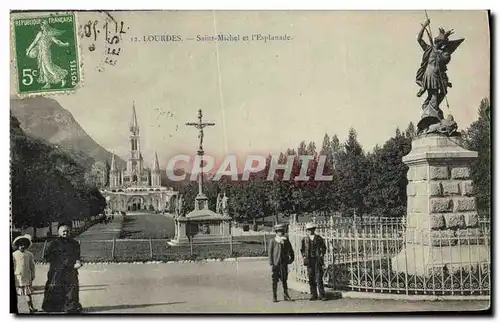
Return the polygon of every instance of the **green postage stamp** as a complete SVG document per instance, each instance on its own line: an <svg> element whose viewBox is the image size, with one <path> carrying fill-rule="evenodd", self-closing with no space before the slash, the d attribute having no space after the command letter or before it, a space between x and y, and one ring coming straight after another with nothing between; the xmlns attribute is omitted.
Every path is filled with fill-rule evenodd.
<svg viewBox="0 0 500 323"><path fill-rule="evenodd" d="M68 91L74 90L81 81L81 72L78 52L77 33L77 27L75 15L71 13L46 16L34 16L12 19L15 53L15 63L17 71L17 81L18 95Z"/></svg>

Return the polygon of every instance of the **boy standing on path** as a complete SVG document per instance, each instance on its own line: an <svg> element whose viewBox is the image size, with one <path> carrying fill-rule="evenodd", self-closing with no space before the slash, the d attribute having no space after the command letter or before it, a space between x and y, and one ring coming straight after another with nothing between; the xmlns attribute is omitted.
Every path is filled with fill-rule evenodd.
<svg viewBox="0 0 500 323"><path fill-rule="evenodd" d="M268 253L270 265L272 269L272 282L273 302L278 302L277 297L277 291L278 281L281 280L283 287L285 301L291 301L288 291L287 281L288 275L288 265L293 263L294 259L294 252L291 243L285 236L285 227L282 223L275 226L276 236L269 241Z"/></svg>

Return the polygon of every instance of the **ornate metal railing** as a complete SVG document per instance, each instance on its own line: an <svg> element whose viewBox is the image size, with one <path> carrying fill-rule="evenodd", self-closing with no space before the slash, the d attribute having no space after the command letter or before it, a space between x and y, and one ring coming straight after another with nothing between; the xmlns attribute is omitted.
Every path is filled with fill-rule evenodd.
<svg viewBox="0 0 500 323"><path fill-rule="evenodd" d="M411 229L406 229L403 222L365 225L361 226L353 222L349 225L340 225L337 220L317 222L317 233L325 238L327 246L324 281L326 286L341 290L387 293L445 295L489 295L491 286L490 229L489 222L481 220L479 228L465 230L461 236L449 235L440 232L434 233L433 237L438 243L429 244L425 242L429 237L429 231ZM291 221L289 228L289 236L296 254L296 261L291 267L297 281L307 283L307 271L303 264L300 249L301 239L306 236L305 224ZM418 252L406 252L406 249L418 250Z"/></svg>

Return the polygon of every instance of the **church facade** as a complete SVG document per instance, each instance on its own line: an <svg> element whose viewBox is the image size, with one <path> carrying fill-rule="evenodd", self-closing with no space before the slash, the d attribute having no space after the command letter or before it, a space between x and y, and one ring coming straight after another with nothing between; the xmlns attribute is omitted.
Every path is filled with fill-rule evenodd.
<svg viewBox="0 0 500 323"><path fill-rule="evenodd" d="M140 148L140 135L136 112L134 104L132 118L129 129L129 152L127 158L126 169L118 169L114 154L112 155L108 181L109 185L101 189L101 193L105 198L107 202L107 211L111 213L133 211L146 211L169 212L173 209L173 202L176 198L177 192L170 188L165 187L161 185L161 174L157 153L151 170L144 167L144 160Z"/></svg>

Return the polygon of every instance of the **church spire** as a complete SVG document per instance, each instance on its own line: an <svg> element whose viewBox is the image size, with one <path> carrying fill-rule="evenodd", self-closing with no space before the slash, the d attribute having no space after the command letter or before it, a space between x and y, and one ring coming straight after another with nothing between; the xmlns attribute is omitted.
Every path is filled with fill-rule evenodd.
<svg viewBox="0 0 500 323"><path fill-rule="evenodd" d="M132 119L130 124L130 128L133 133L134 131L139 129L137 119L135 107L135 101L133 101L133 108Z"/></svg>
<svg viewBox="0 0 500 323"><path fill-rule="evenodd" d="M158 171L160 169L159 167L159 163L157 154L155 151L155 160L153 169L154 171Z"/></svg>
<svg viewBox="0 0 500 323"><path fill-rule="evenodd" d="M155 151L155 158L152 172L151 173L151 185L155 187L160 187L161 185L161 178L159 165L157 153Z"/></svg>
<svg viewBox="0 0 500 323"><path fill-rule="evenodd" d="M115 158L115 154L113 152L112 154L112 158L111 162L110 171L113 172L117 170L116 162Z"/></svg>

